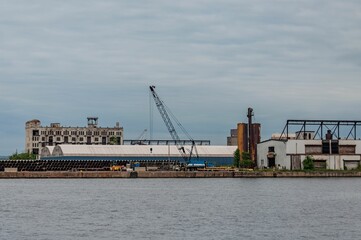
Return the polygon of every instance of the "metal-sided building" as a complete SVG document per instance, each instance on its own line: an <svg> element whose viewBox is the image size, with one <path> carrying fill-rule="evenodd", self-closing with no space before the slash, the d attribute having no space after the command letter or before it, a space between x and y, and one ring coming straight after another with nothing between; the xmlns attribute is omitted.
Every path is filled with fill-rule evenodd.
<svg viewBox="0 0 361 240"><path fill-rule="evenodd" d="M134 162L137 161L176 161L183 162L183 159L176 145L94 145L57 145L52 149L45 147L42 151L41 159L46 160L101 160L124 161ZM238 146L195 146L199 156L199 159L215 166L231 166L233 163L233 154L237 147ZM191 151L191 146L184 146L186 154ZM196 153L194 149L192 153Z"/></svg>

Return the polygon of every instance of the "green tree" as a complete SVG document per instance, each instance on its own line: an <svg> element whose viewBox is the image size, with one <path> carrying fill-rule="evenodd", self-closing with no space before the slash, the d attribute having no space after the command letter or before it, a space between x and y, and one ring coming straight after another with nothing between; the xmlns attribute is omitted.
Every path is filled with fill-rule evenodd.
<svg viewBox="0 0 361 240"><path fill-rule="evenodd" d="M17 152L13 154L8 158L11 160L21 160L36 159L36 155L29 153L17 153Z"/></svg>
<svg viewBox="0 0 361 240"><path fill-rule="evenodd" d="M251 159L249 152L242 152L241 154L240 167L243 168L254 168L254 163Z"/></svg>
<svg viewBox="0 0 361 240"><path fill-rule="evenodd" d="M114 136L113 135L110 139L109 144L112 145L120 145L120 143L118 138Z"/></svg>
<svg viewBox="0 0 361 240"><path fill-rule="evenodd" d="M306 156L306 157L303 161L303 169L306 170L314 170L314 158L311 156Z"/></svg>
<svg viewBox="0 0 361 240"><path fill-rule="evenodd" d="M248 152L243 151L242 154L242 160L251 160L250 153Z"/></svg>
<svg viewBox="0 0 361 240"><path fill-rule="evenodd" d="M239 167L240 163L240 152L238 148L237 148L234 153L233 165L236 167Z"/></svg>

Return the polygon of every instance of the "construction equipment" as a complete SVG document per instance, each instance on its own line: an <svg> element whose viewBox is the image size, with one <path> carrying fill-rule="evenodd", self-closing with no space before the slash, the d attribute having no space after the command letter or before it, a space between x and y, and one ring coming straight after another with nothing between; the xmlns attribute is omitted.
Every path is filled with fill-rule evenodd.
<svg viewBox="0 0 361 240"><path fill-rule="evenodd" d="M164 103L159 97L155 90L155 86L150 86L150 90L156 105L165 124L173 140L174 140L177 147L182 157L186 164L187 165L189 164L192 158L193 152L194 149L196 156L197 160L199 158L195 142L182 125L169 110L167 111L166 107ZM183 145L179 137L169 116L168 112L170 113L172 117L180 128L185 133L192 143L190 152L187 154Z"/></svg>
<svg viewBox="0 0 361 240"><path fill-rule="evenodd" d="M110 168L111 171L123 171L124 167L125 166L116 165L112 165Z"/></svg>

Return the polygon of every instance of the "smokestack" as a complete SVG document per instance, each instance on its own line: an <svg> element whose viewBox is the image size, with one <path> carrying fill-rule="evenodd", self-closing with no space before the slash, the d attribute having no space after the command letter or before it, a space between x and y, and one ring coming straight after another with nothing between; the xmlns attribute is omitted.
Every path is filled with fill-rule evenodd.
<svg viewBox="0 0 361 240"><path fill-rule="evenodd" d="M253 111L253 109L249 107L248 110L248 115L247 113L248 121L248 141L249 139L248 146L248 150L252 161L253 159L254 161L253 156L253 143L254 135L252 125L252 116L254 116Z"/></svg>
<svg viewBox="0 0 361 240"><path fill-rule="evenodd" d="M330 131L332 130L327 130L326 136L326 140L332 140L333 136L332 132Z"/></svg>

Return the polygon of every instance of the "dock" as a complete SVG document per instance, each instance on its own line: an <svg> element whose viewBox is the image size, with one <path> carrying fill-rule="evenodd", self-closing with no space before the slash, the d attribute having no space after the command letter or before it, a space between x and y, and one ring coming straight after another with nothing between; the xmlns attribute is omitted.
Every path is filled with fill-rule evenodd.
<svg viewBox="0 0 361 240"><path fill-rule="evenodd" d="M274 171L276 172L268 171L229 171L138 171L129 172L123 171L21 171L19 172L0 172L0 179L53 179L60 178L58 179L75 178L124 178L128 179L135 178L320 178L343 177L361 177L361 172L355 171L312 171L308 172L300 171L299 172L293 171Z"/></svg>

